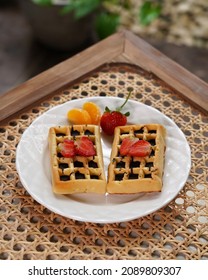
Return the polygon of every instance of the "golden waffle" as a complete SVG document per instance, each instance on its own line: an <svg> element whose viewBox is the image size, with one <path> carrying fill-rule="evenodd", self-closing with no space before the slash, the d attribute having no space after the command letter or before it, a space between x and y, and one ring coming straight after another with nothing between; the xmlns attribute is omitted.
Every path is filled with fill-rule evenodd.
<svg viewBox="0 0 208 280"><path fill-rule="evenodd" d="M162 125L156 124L148 124L142 125L130 125L117 127L114 132L114 138L112 150L110 159L110 163L108 171L108 176L107 193L129 193L150 192L161 191L162 187L163 166L164 162L165 140L165 129ZM122 156L118 153L123 139L126 137L133 137L137 137L137 138L141 140L147 140L151 145L151 152L149 156L144 157L140 157Z"/></svg>
<svg viewBox="0 0 208 280"><path fill-rule="evenodd" d="M53 189L54 193L61 194L84 193L106 193L106 182L104 172L103 156L102 153L100 133L99 127L94 125L72 125L70 126L59 126L50 128L48 137L49 141L49 146L52 176L52 181ZM78 139L83 136L87 136L92 141L96 151L96 155L89 157L79 156L75 156L72 158L65 158L59 153L57 148L58 144L66 139L74 140Z"/></svg>

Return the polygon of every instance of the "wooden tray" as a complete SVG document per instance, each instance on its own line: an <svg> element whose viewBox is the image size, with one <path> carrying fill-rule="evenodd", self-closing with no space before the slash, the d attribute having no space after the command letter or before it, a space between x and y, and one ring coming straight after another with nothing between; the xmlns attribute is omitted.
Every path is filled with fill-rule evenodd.
<svg viewBox="0 0 208 280"><path fill-rule="evenodd" d="M1 119L0 132L0 176L0 259L125 259L208 259L208 231L207 227L208 219L207 213L208 197L207 191L208 173L208 128L207 101L208 85L137 37L128 32L122 32L114 35L35 77L7 93L1 97L0 112ZM38 203L26 192L19 179L15 165L16 148L24 131L36 118L49 109L70 100L93 96L113 96L124 97L129 88L134 88L131 98L156 108L169 117L179 126L184 133L191 148L192 156L192 165L190 175L186 184L176 198L163 208L145 217L124 223L100 224L80 222L63 217L50 211Z"/></svg>
<svg viewBox="0 0 208 280"><path fill-rule="evenodd" d="M141 39L126 31L114 35L67 60L33 78L5 94L1 97L0 112L0 121L40 99L45 97L52 93L73 83L82 77L106 63L113 62L124 62L138 66L154 74L180 93L185 98L207 112L208 110L208 85L204 82L176 63L161 53Z"/></svg>

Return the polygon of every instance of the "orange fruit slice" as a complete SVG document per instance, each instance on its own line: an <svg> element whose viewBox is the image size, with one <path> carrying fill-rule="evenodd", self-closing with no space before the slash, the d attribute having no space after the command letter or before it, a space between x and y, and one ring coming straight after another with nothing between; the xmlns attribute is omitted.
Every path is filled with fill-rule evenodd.
<svg viewBox="0 0 208 280"><path fill-rule="evenodd" d="M86 110L82 109L79 109L75 108L70 110L69 110L67 114L68 121L72 123L73 124L92 124L92 122L91 118L89 114Z"/></svg>
<svg viewBox="0 0 208 280"><path fill-rule="evenodd" d="M101 114L100 109L95 103L91 102L85 102L83 105L83 109L87 111L91 118L91 124L93 124L98 125L100 122Z"/></svg>

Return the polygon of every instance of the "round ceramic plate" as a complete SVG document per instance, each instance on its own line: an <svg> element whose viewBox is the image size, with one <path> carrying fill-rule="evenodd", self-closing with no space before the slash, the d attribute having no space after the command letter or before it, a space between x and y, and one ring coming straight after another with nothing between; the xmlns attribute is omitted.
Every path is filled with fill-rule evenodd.
<svg viewBox="0 0 208 280"><path fill-rule="evenodd" d="M33 198L41 204L52 211L66 217L80 221L100 223L124 222L144 216L153 212L168 204L179 192L183 187L188 177L191 164L190 148L183 133L172 120L157 110L151 107L135 101L129 100L125 107L125 111L132 112L127 121L131 124L144 123L158 123L163 125L167 131L165 161L162 192L158 193L154 193L123 195L78 194L68 195L56 195L52 191L49 154L48 145L48 131L50 127L60 125L68 125L66 117L67 111L76 107L80 108L84 102L89 101L95 102L104 112L105 105L112 109L123 103L123 99L114 97L95 97L70 101L49 110L36 119L24 132L17 149L16 164L20 179L23 185ZM111 150L112 141L112 137L107 137L101 133L105 168L106 174Z"/></svg>

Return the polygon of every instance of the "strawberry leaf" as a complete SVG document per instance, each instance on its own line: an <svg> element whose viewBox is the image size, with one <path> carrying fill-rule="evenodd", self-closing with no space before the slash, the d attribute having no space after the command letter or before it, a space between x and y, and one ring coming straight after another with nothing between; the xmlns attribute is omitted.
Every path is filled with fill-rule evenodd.
<svg viewBox="0 0 208 280"><path fill-rule="evenodd" d="M111 112L111 111L106 105L105 110L105 112Z"/></svg>

